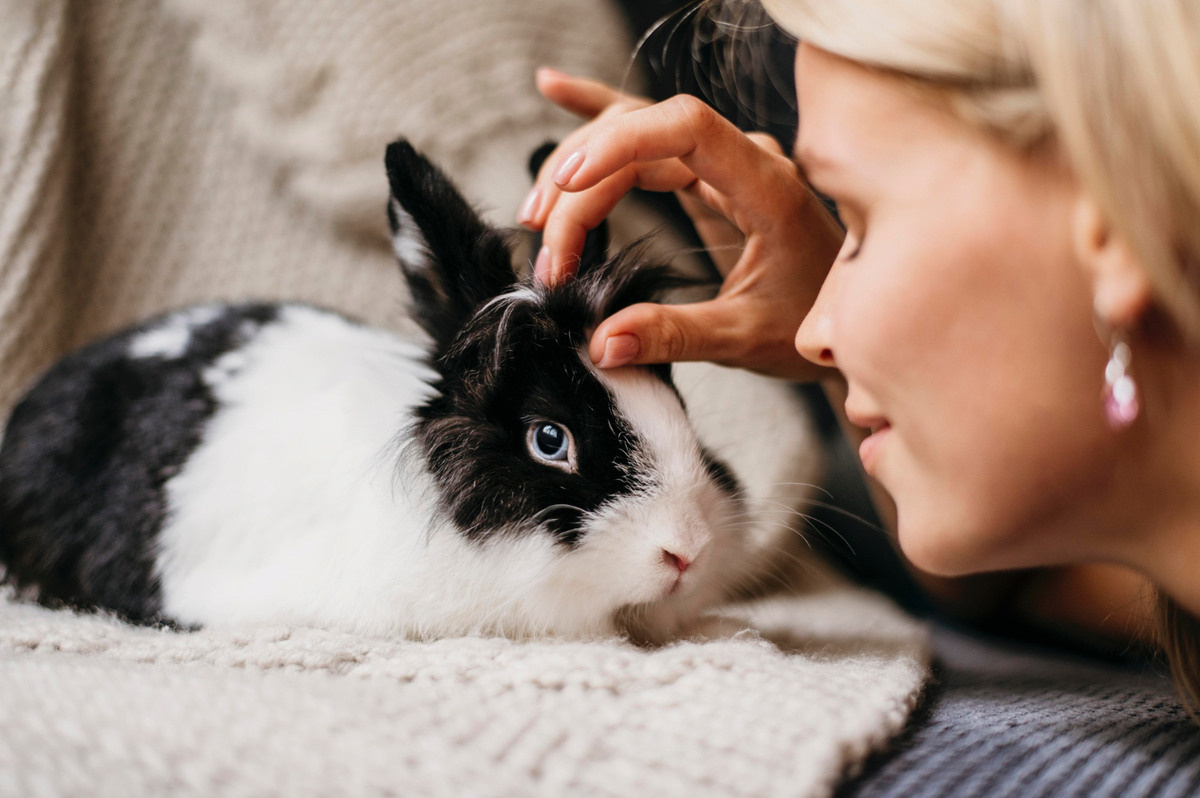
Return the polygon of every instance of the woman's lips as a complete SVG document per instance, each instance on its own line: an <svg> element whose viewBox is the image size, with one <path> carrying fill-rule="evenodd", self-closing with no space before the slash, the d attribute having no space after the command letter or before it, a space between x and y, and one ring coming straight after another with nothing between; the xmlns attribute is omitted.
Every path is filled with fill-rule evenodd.
<svg viewBox="0 0 1200 798"><path fill-rule="evenodd" d="M884 417L858 411L848 405L846 409L847 419L856 426L869 430L869 436L861 442L859 449L860 459L866 472L872 475L875 464L878 459L880 447L884 444L891 429L891 425Z"/></svg>
<svg viewBox="0 0 1200 798"><path fill-rule="evenodd" d="M884 421L879 427L872 427L872 433L860 443L859 454L864 470L869 474L874 475L875 466L878 459L880 450L886 441L891 431L891 425Z"/></svg>

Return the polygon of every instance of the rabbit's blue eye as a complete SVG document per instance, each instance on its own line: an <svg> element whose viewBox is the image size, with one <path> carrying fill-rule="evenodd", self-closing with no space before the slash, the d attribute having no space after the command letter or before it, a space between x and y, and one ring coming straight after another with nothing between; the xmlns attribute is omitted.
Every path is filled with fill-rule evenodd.
<svg viewBox="0 0 1200 798"><path fill-rule="evenodd" d="M539 426L534 436L534 444L537 454L545 459L552 460L562 460L566 459L568 448L568 440L564 429L554 424L547 423Z"/></svg>
<svg viewBox="0 0 1200 798"><path fill-rule="evenodd" d="M565 427L552 422L540 421L530 425L527 437L528 448L535 457L549 464L562 468L573 468L572 436Z"/></svg>

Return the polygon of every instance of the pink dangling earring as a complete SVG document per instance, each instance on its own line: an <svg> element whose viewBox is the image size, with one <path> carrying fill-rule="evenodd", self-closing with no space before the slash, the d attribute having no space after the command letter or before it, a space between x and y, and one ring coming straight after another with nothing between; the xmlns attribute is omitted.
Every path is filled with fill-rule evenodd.
<svg viewBox="0 0 1200 798"><path fill-rule="evenodd" d="M1111 428L1118 430L1128 427L1138 416L1140 409L1137 385L1128 372L1132 357L1131 348L1120 333L1114 333L1110 349L1110 357L1106 365L1105 372L1104 407L1107 420Z"/></svg>

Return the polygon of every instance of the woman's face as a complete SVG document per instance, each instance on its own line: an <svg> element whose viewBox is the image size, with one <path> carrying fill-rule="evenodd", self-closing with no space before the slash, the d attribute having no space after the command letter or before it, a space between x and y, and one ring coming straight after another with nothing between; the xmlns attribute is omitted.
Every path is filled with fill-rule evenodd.
<svg viewBox="0 0 1200 798"><path fill-rule="evenodd" d="M1095 556L1088 538L1091 514L1113 472L1113 438L1104 421L1101 398L1106 351L1093 330L1091 288L1072 247L1072 218L1079 189L1067 173L1046 161L1017 156L952 115L943 106L899 81L805 45L796 58L801 125L796 155L815 186L836 200L848 237L814 308L797 335L797 348L809 358L831 360L848 379L847 413L853 423L876 430L860 450L865 467L896 499L901 546L918 567L945 574L1054 563Z"/></svg>

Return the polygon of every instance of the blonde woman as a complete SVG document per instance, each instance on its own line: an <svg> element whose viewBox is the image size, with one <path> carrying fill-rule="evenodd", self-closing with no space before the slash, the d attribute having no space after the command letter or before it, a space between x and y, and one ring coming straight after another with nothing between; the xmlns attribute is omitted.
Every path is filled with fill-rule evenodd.
<svg viewBox="0 0 1200 798"><path fill-rule="evenodd" d="M602 366L705 358L795 378L844 380L846 417L868 433L859 450L863 465L894 498L900 547L920 569L944 575L1082 563L1115 563L1144 575L1159 591L1160 636L1184 698L1195 708L1200 686L1200 292L1200 5L1188 0L765 0L772 17L803 42L795 59L800 126L794 162L763 138L741 134L698 101L683 96L655 105L556 72L538 75L544 95L593 120L569 137L548 161L520 216L523 223L546 232L536 271L548 282L567 277L584 233L632 186L677 191L718 253L735 243L737 257L719 257L726 281L717 300L685 307L636 306L605 320L591 341L591 357ZM837 201L845 236L807 188L811 185Z"/></svg>

